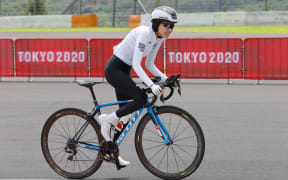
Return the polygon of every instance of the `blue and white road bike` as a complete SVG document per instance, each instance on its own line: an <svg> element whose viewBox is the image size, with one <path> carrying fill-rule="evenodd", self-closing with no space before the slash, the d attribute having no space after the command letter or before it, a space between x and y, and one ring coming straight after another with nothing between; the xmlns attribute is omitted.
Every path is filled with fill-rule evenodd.
<svg viewBox="0 0 288 180"><path fill-rule="evenodd" d="M146 114L142 117L138 125L135 135L135 145L137 154L144 167L154 175L164 179L181 179L190 175L198 168L202 161L205 149L205 142L203 133L199 125L192 115L180 108L173 106L157 106L153 104L157 101L157 96L152 96L152 100L148 100L147 105L137 111L120 132L115 127L111 127L111 131L114 132L113 142L105 142L100 131L100 126L97 121L98 118L101 113L100 109L105 107L129 102L129 100L125 101L121 101L105 104L98 104L93 88L98 83L89 81L76 81L81 86L87 87L90 90L95 106L92 111L88 113L76 108L67 108L59 110L50 116L46 122L42 130L41 143L43 154L49 165L55 172L64 177L74 179L86 178L96 172L101 165L103 161L115 163L118 170L122 168L119 164L118 160L119 150L118 148L143 111L147 110ZM159 84L163 87L169 87L170 91L169 95L165 97L161 95L160 100L164 102L172 96L174 91L173 84L178 83L178 93L181 93L179 80L180 74L176 76L171 76L165 83ZM152 89L146 88L145 92L150 93Z"/></svg>

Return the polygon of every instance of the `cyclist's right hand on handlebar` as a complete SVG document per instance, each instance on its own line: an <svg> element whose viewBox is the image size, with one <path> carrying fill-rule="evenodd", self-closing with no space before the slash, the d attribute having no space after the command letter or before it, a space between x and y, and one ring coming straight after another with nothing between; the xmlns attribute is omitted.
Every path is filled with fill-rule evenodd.
<svg viewBox="0 0 288 180"><path fill-rule="evenodd" d="M162 89L160 85L154 84L150 87L152 92L154 95L159 95L161 93Z"/></svg>

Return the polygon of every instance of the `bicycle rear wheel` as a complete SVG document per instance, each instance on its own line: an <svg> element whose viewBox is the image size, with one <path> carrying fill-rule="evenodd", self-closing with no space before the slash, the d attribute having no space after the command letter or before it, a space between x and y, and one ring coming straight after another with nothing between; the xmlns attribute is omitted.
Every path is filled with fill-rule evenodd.
<svg viewBox="0 0 288 180"><path fill-rule="evenodd" d="M71 140L76 133L83 125L88 120L87 113L81 110L69 108L60 110L51 115L45 124L42 130L41 141L42 150L43 154L49 165L56 173L62 176L67 178L76 179L85 178L91 175L99 168L102 163L99 151L84 148L68 143L69 139ZM86 129L80 138L79 141L96 144L98 145L102 140L102 136L100 136L100 132L99 128L97 124L94 120L90 120L88 125Z"/></svg>
<svg viewBox="0 0 288 180"><path fill-rule="evenodd" d="M137 128L135 136L135 143L137 154L143 166L153 174L164 179L181 179L190 175L199 167L203 158L205 149L205 142L203 133L197 121L187 112L179 108L171 106L162 106L157 108L156 114L164 125L171 137L173 141L170 145L166 145L157 131L149 113L146 114L141 120Z"/></svg>

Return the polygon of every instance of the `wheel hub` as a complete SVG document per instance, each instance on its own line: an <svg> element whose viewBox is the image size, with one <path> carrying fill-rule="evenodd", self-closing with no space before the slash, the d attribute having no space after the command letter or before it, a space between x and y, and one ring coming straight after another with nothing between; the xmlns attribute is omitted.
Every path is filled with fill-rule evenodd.
<svg viewBox="0 0 288 180"><path fill-rule="evenodd" d="M64 149L66 153L71 154L67 159L71 161L73 160L73 158L77 153L77 147L73 144L71 139L69 139L65 148Z"/></svg>

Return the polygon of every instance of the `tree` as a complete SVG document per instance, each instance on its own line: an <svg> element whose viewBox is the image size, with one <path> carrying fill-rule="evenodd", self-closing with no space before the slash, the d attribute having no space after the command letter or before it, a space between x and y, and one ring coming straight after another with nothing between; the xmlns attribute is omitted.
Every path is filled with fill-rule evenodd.
<svg viewBox="0 0 288 180"><path fill-rule="evenodd" d="M159 7L160 5L160 0L156 0L154 4L154 7Z"/></svg>
<svg viewBox="0 0 288 180"><path fill-rule="evenodd" d="M27 14L32 15L42 15L47 14L46 8L45 5L45 0L29 0L29 3L27 9Z"/></svg>
<svg viewBox="0 0 288 180"><path fill-rule="evenodd" d="M228 7L225 3L222 7L221 11L226 12L228 11Z"/></svg>

